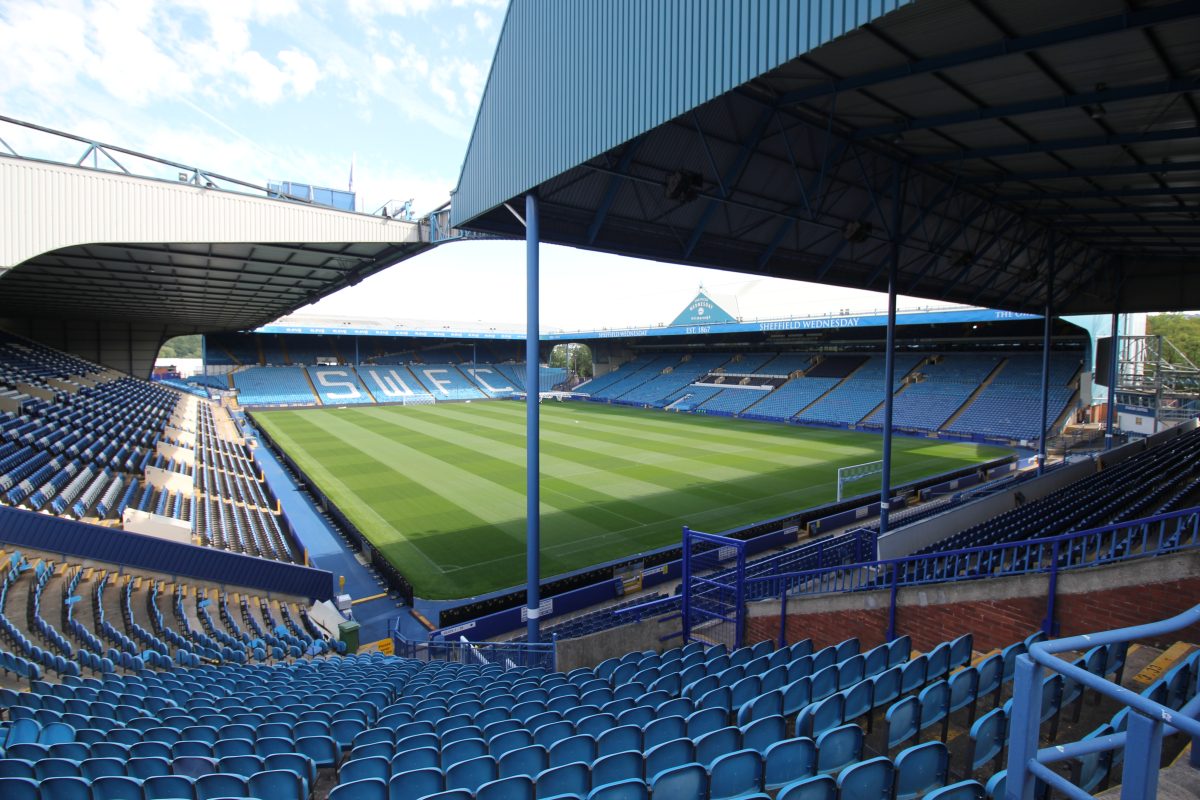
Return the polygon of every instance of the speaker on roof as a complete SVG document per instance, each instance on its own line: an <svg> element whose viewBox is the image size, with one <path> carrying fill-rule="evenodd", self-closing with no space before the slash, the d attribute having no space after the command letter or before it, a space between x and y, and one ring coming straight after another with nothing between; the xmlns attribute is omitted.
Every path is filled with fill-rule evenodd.
<svg viewBox="0 0 1200 800"><path fill-rule="evenodd" d="M1110 385L1111 377L1112 343L1112 336L1096 338L1096 360L1094 372L1093 383L1101 385L1106 387Z"/></svg>
<svg viewBox="0 0 1200 800"><path fill-rule="evenodd" d="M843 236L846 241L853 243L860 243L865 242L872 232L874 226L868 221L853 220L845 224L843 232Z"/></svg>
<svg viewBox="0 0 1200 800"><path fill-rule="evenodd" d="M689 202L697 197L703 185L703 177L698 173L686 170L676 170L668 175L664 185L664 191L667 199L684 202Z"/></svg>

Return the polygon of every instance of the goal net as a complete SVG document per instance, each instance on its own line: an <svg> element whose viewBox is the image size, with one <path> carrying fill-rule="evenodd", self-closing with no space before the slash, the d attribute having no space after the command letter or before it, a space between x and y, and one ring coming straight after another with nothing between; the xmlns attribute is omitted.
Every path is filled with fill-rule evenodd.
<svg viewBox="0 0 1200 800"><path fill-rule="evenodd" d="M882 473L883 462L881 460L839 468L837 474L837 499L840 503L844 496L844 487L853 482Z"/></svg>
<svg viewBox="0 0 1200 800"><path fill-rule="evenodd" d="M430 394L423 394L412 394L402 396L401 401L402 405L409 406L432 405L436 404L435 398Z"/></svg>

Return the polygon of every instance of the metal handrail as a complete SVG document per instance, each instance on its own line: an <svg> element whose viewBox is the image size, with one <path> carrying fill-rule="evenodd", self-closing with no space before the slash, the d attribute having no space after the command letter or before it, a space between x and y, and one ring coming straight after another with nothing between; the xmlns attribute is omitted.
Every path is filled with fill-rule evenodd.
<svg viewBox="0 0 1200 800"><path fill-rule="evenodd" d="M74 165L79 167L87 157L97 151L102 153L127 175L132 173L112 157L109 151L156 163L189 172L197 179L219 180L269 195L276 195L297 202L312 204L309 199L285 193L273 192L267 187L199 168L195 166L173 161L119 146L95 141L75 134L0 115L0 121L62 138L79 142L88 146L83 155ZM25 159L29 157L18 155L6 142L5 147L16 157ZM51 163L69 163L55 161Z"/></svg>
<svg viewBox="0 0 1200 800"><path fill-rule="evenodd" d="M1150 716L1159 717L1166 723L1194 736L1200 736L1200 722L1189 719L1173 719L1174 711L1119 685L1099 677L1056 656L1056 653L1085 650L1094 647L1159 636L1200 622L1200 604L1169 619L1097 634L1087 634L1034 643L1028 648L1029 657L1034 661L1121 703Z"/></svg>
<svg viewBox="0 0 1200 800"><path fill-rule="evenodd" d="M464 637L457 640L431 641L421 641L409 639L400 633L399 618L393 621L391 636L397 655L428 661L446 661L458 663L481 663L496 664L507 669L538 666L553 670L556 663L556 642L531 643L521 642L469 641Z"/></svg>
<svg viewBox="0 0 1200 800"><path fill-rule="evenodd" d="M1144 638L1157 637L1200 623L1200 604L1169 619L1110 631L1034 643L1017 658L1011 722L1006 800L1031 800L1038 780L1076 800L1087 800L1092 796L1046 766L1065 760L1122 748L1127 749L1121 799L1151 800L1156 793L1162 737L1182 731L1193 739L1192 767L1200 768L1200 696L1195 697L1177 711L1059 658L1056 653L1110 646ZM1038 750L1043 672L1048 669L1112 699L1131 710L1126 731Z"/></svg>
<svg viewBox="0 0 1200 800"><path fill-rule="evenodd" d="M750 578L745 582L750 585L771 581L816 582L821 585L820 579L836 573L862 572L873 569L877 575L887 574L893 569L897 575L903 568L941 560L945 560L1017 550L1040 550L1047 555L1079 540L1125 529L1137 528L1195 515L1200 522L1200 506L1177 511L1044 538L1030 539L889 559ZM1147 557L1158 552L1127 554L1100 562L1088 562L1086 566ZM1039 564L1030 569L1014 571L1010 574L1046 571L1050 568ZM898 586L934 582L927 579L915 580L899 579ZM825 591L799 592L794 594L820 594L847 591L844 589L833 589ZM876 583L853 588L868 589L881 588ZM1171 551L1188 548L1172 547ZM948 580L943 578L936 582Z"/></svg>

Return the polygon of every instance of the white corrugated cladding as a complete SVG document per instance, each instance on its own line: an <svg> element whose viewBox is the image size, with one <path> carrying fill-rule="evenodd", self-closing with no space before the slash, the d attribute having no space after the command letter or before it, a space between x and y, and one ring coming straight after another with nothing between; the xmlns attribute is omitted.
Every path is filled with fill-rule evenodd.
<svg viewBox="0 0 1200 800"><path fill-rule="evenodd" d="M419 242L419 229L415 223L171 182L40 162L0 157L0 267L10 268L40 254L73 245L108 243L381 243L404 244Z"/></svg>

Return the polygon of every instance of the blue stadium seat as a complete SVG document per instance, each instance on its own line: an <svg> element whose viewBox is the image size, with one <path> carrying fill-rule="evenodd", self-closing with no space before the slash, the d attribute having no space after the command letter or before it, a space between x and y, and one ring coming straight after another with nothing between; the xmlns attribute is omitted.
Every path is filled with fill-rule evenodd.
<svg viewBox="0 0 1200 800"><path fill-rule="evenodd" d="M985 800L986 796L985 789L983 785L973 780L963 780L935 790L925 795L925 800Z"/></svg>
<svg viewBox="0 0 1200 800"><path fill-rule="evenodd" d="M445 789L444 776L441 770L434 768L427 768L416 770L396 773L389 779L389 800L415 800L441 792Z"/></svg>
<svg viewBox="0 0 1200 800"><path fill-rule="evenodd" d="M710 780L709 793L710 800L733 800L755 794L761 790L763 766L761 755L755 750L745 749L725 754L713 761L709 769Z"/></svg>
<svg viewBox="0 0 1200 800"><path fill-rule="evenodd" d="M814 742L805 736L777 741L768 747L764 755L764 788L769 791L777 791L787 785L816 774L816 747Z"/></svg>
<svg viewBox="0 0 1200 800"><path fill-rule="evenodd" d="M855 725L844 725L824 732L816 739L817 757L817 773L824 774L839 772L847 766L861 759L864 735L862 729Z"/></svg>
<svg viewBox="0 0 1200 800"><path fill-rule="evenodd" d="M801 779L786 786L777 795L776 800L838 800L838 785L835 779L828 775L819 775L813 777Z"/></svg>
<svg viewBox="0 0 1200 800"><path fill-rule="evenodd" d="M837 785L840 798L861 798L865 800L886 800L892 796L892 791L895 769L891 761L883 756L849 765L839 773L837 780Z"/></svg>
<svg viewBox="0 0 1200 800"><path fill-rule="evenodd" d="M895 758L895 800L915 800L929 792L946 784L949 773L949 751L943 742L928 742L905 749Z"/></svg>

